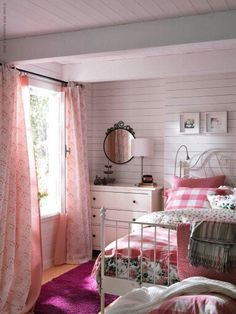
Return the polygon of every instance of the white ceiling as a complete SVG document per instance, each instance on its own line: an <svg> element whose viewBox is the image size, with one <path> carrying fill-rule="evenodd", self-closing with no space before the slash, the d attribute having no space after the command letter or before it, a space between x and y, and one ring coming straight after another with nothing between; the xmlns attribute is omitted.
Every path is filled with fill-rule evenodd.
<svg viewBox="0 0 236 314"><path fill-rule="evenodd" d="M1 0L3 7L1 21L4 26L1 32L1 39L17 38L38 35L72 31L105 26L117 25L168 18L182 16L195 15L236 9L236 0L19 0Z"/></svg>
<svg viewBox="0 0 236 314"><path fill-rule="evenodd" d="M193 55L198 52L203 53L219 51L220 55L224 53L236 52L236 38L234 34L235 25L234 18L236 11L236 0L0 0L1 10L0 21L0 60L7 62L31 67L38 64L38 68L34 72L46 73L48 69L60 67L66 70L72 64L78 64L79 68L74 69L75 77L70 77L65 79L84 81L99 81L106 80L105 75L100 78L99 73L111 72L110 67L120 61L124 62L125 72L135 73L134 68L140 68L140 64L144 64L144 73L149 66L151 72L155 72L149 63L157 62L159 70L158 58L162 56ZM172 28L167 26L164 19L171 19ZM90 73L92 77L86 78L89 64L91 66ZM58 70L54 76L60 78L62 73ZM101 62L101 71L95 67ZM141 28L144 35L138 35ZM231 35L226 33L231 29ZM190 19L186 16L195 16ZM77 77L79 72L82 77ZM126 25L112 28L119 25ZM165 38L164 34L168 34Z"/></svg>

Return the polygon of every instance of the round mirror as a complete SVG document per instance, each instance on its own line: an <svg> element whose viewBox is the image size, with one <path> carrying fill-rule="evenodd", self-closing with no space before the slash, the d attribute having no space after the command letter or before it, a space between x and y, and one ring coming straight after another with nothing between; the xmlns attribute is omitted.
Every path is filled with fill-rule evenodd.
<svg viewBox="0 0 236 314"><path fill-rule="evenodd" d="M107 158L112 162L118 164L123 164L129 162L133 157L131 153L131 139L135 138L134 134L135 134L133 130L129 125L125 126L123 121L120 121L111 128L108 129L106 133L106 137L105 137L103 146L104 152Z"/></svg>

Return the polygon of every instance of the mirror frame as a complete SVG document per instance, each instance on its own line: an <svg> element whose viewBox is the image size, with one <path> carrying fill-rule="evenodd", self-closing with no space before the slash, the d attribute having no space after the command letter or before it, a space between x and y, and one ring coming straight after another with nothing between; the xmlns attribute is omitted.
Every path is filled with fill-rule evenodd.
<svg viewBox="0 0 236 314"><path fill-rule="evenodd" d="M116 162L110 159L106 153L105 148L105 143L107 138L109 134L116 130L120 129L125 130L130 133L133 137L134 139L135 137L135 133L133 129L133 128L130 127L130 125L125 125L123 121L119 121L118 123L115 123L113 127L107 129L105 138L103 144L103 150L105 154L105 155L108 159L110 161L115 164L119 164L119 165L128 163L130 161L133 159L133 156L128 160L122 163Z"/></svg>

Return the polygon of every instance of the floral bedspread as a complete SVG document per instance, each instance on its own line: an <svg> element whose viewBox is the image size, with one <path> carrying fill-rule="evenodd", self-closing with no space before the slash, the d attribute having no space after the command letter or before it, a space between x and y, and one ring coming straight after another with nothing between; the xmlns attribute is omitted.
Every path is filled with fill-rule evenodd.
<svg viewBox="0 0 236 314"><path fill-rule="evenodd" d="M111 276L124 279L135 280L139 282L145 282L166 285L168 284L168 258L170 262L169 267L170 285L178 281L177 262L176 227L178 223L182 223L198 221L210 221L229 222L236 223L236 211L227 209L198 209L183 209L172 211L163 211L150 213L139 218L136 222L141 222L149 224L153 223L163 226L156 228L156 237L154 236L154 227L149 227L143 228L143 243L141 248L141 231L140 227L136 225L136 230L130 235L130 244L128 250L128 237L126 236L118 240L117 245L115 241L107 246L105 250L105 275ZM100 283L100 255L95 264L93 272L96 273L97 282ZM173 230L170 230L170 251L168 255L168 228ZM154 242L156 248L154 251ZM156 244L154 239L156 239Z"/></svg>
<svg viewBox="0 0 236 314"><path fill-rule="evenodd" d="M168 284L168 271L170 275L170 285L178 281L179 281L177 273L177 263L176 240L176 230L170 230L170 246L168 252L168 230L158 227L157 226L156 231L154 227L146 227L141 234L141 228L130 234L130 236L125 236L119 239L116 245L115 241L108 245L105 250L105 275L124 279L133 280L140 282L152 283L166 285ZM99 282L100 272L100 255L95 264L94 272L96 272L98 282ZM142 245L141 244L141 238L143 238ZM169 264L169 272L168 269L168 262Z"/></svg>

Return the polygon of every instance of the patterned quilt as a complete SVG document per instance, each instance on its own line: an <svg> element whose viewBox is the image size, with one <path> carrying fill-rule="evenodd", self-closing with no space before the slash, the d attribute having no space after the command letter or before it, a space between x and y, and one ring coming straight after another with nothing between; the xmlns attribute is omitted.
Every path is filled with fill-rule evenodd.
<svg viewBox="0 0 236 314"><path fill-rule="evenodd" d="M136 226L136 230L128 236L123 237L113 242L106 247L105 252L105 275L125 279L164 285L168 285L168 259L169 261L169 283L172 284L179 281L177 270L177 256L176 233L176 227L178 223L208 220L209 221L236 222L236 211L225 209L218 210L214 209L193 209L184 209L172 211L168 211L154 212L141 217L136 221L149 224L154 223L164 227L156 227L156 232L154 227L144 227L142 236L140 226ZM100 255L95 264L93 272L96 273L97 282L100 283ZM168 231L167 227L171 229L170 232L170 250L168 255ZM141 246L141 237L144 239Z"/></svg>
<svg viewBox="0 0 236 314"><path fill-rule="evenodd" d="M119 239L117 242L115 241L108 245L105 250L105 275L114 277L142 282L166 285L168 284L168 262L170 267L169 271L171 284L179 281L177 273L176 232L175 230L170 230L170 241L169 254L168 251L168 230L158 227L157 228L151 227L143 228L143 232L139 229L132 233ZM96 270L98 282L100 275L100 255L95 264L94 272ZM141 243L141 238L143 239L142 244Z"/></svg>
<svg viewBox="0 0 236 314"><path fill-rule="evenodd" d="M167 226L175 230L178 223L185 223L189 222L191 223L197 221L210 221L223 222L236 223L236 211L228 209L213 209L209 208L209 209L204 208L204 209L189 208L187 209L169 210L165 211L153 212L145 215L139 218L136 222L150 223L161 224L159 225Z"/></svg>

